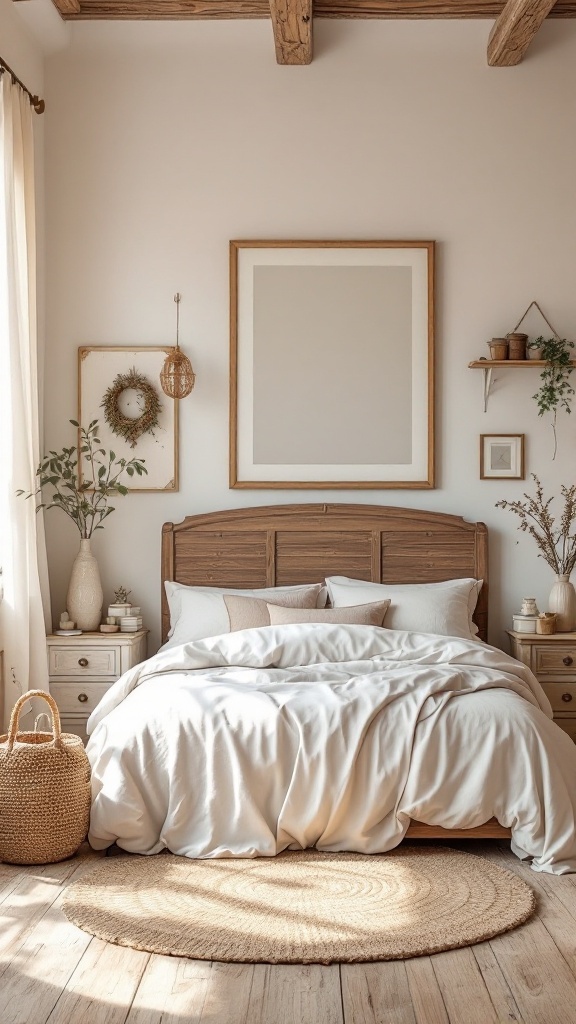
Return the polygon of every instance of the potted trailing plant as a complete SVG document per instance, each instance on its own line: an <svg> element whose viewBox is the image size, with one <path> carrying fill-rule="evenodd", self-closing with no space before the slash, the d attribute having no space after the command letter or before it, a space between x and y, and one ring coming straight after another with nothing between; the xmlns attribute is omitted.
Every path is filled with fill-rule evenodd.
<svg viewBox="0 0 576 1024"><path fill-rule="evenodd" d="M543 340L540 336L540 338L529 340L526 345L527 353L527 358L530 360L542 360L542 350Z"/></svg>
<svg viewBox="0 0 576 1024"><path fill-rule="evenodd" d="M533 537L539 550L538 557L542 557L556 574L556 581L551 590L549 601L549 610L556 613L557 627L560 632L573 630L576 626L576 592L569 578L576 564L576 533L573 529L576 518L576 483L568 487L562 484L560 491L565 504L558 526L551 510L552 498L545 499L540 481L536 475L531 474L536 486L536 495L523 494L525 501L497 501L496 507L510 510L520 518L518 529Z"/></svg>
<svg viewBox="0 0 576 1024"><path fill-rule="evenodd" d="M571 413L571 400L575 392L570 383L570 375L573 368L571 364L571 351L574 347L574 342L554 337L547 339L540 337L535 342L541 346L542 351L541 355L547 365L541 370L541 387L533 397L538 407L538 415L542 416L546 413L551 413L552 419L551 423L554 437L553 459L555 459L557 450L557 439L556 426L558 409L564 408L567 413Z"/></svg>
<svg viewBox="0 0 576 1024"><path fill-rule="evenodd" d="M121 482L125 475L131 477L147 473L142 460L118 458L115 453L102 448L98 433L98 420L92 421L86 429L73 420L69 422L80 430L80 447L64 447L60 452L52 451L42 459L36 471L39 482L39 488L25 496L30 498L41 494L42 488L54 488L50 499L37 503L36 510L59 508L73 521L80 534L80 549L73 565L67 599L67 608L70 616L80 629L87 630L97 629L100 620L103 596L97 562L91 551L91 537L96 530L104 528L103 523L115 509L110 503L111 498L128 494L128 487ZM90 479L81 480L79 463L82 458L90 467ZM26 493L19 489L18 495Z"/></svg>

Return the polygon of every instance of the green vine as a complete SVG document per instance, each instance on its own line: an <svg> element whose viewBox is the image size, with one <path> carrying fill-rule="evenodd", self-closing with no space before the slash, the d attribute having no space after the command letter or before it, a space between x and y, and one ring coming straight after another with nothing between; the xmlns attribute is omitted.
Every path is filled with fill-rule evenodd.
<svg viewBox="0 0 576 1024"><path fill-rule="evenodd" d="M136 445L138 439L143 433L151 432L158 426L161 404L155 389L145 376L132 368L127 374L117 374L111 387L107 390L101 403L106 421L115 434L126 439L133 449ZM136 390L144 399L144 410L139 418L130 418L122 414L119 408L118 403L121 394L127 389Z"/></svg>
<svg viewBox="0 0 576 1024"><path fill-rule="evenodd" d="M541 387L533 397L538 407L538 415L542 416L547 413L551 413L552 417L551 423L554 437L554 445L553 460L557 452L557 436L556 427L558 410L563 408L567 413L571 413L571 403L572 397L575 393L569 378L573 368L571 364L571 351L574 347L574 342L554 337L547 339L540 337L535 341L542 349L542 358L547 362L541 373Z"/></svg>

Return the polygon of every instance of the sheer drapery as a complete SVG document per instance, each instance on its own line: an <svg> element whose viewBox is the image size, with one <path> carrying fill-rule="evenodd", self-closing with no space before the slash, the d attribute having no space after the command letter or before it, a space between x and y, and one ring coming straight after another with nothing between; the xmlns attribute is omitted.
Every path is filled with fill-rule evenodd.
<svg viewBox="0 0 576 1024"><path fill-rule="evenodd" d="M0 649L3 653L5 715L20 693L31 688L48 688L45 617L49 615L46 552L42 517L35 514L35 500L15 496L18 488L30 492L36 488L35 470L40 457L36 305L36 254L33 117L28 95L5 73L0 76L0 557L4 594L0 607Z"/></svg>

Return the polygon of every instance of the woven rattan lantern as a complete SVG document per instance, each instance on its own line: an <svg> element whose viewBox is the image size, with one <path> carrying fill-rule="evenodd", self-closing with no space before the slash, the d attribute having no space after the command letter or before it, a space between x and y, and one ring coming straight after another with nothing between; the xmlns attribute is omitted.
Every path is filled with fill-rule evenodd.
<svg viewBox="0 0 576 1024"><path fill-rule="evenodd" d="M173 399L182 399L191 393L195 384L195 375L190 360L181 350L179 346L179 307L181 299L180 293L176 293L174 299L177 308L176 329L176 346L166 359L160 374L160 381L163 392Z"/></svg>

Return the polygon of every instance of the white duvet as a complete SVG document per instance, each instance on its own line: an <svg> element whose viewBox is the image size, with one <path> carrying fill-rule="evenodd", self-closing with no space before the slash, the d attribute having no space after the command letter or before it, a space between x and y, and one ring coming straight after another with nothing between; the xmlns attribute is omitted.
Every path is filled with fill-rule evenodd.
<svg viewBox="0 0 576 1024"><path fill-rule="evenodd" d="M492 817L512 828L515 853L533 858L534 869L558 873L576 870L576 746L551 720L551 708L537 680L526 667L500 651L474 641L363 626L291 625L245 630L170 649L129 671L114 684L90 718L88 751L93 773L93 802L89 842L99 850L115 842L125 850L152 855L164 848L188 857L271 856L289 847L381 853L400 843L411 818L449 828L478 826Z"/></svg>

